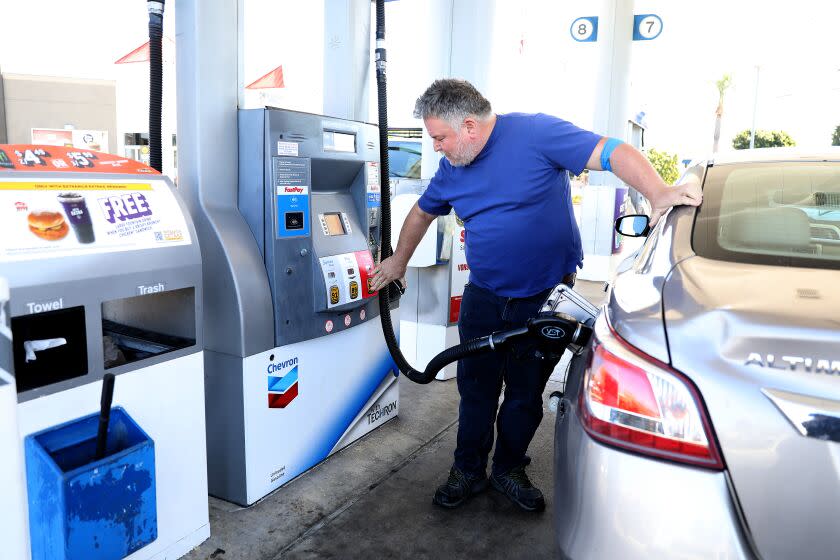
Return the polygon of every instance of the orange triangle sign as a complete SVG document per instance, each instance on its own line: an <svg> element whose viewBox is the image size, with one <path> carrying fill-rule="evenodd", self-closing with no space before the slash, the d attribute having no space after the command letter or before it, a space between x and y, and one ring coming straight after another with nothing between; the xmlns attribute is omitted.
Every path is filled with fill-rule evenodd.
<svg viewBox="0 0 840 560"><path fill-rule="evenodd" d="M246 87L246 89L257 89L280 88L285 88L282 64L276 68L258 79Z"/></svg>

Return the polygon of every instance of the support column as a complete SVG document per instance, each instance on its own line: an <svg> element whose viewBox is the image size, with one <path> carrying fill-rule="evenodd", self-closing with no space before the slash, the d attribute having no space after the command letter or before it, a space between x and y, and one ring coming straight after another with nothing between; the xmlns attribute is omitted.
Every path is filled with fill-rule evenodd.
<svg viewBox="0 0 840 560"><path fill-rule="evenodd" d="M326 0L324 14L325 21L324 36L324 69L323 80L324 102L324 115L352 120L370 122L369 111L369 102L370 90L376 86L372 79L371 50L371 26L375 25L371 0L350 0L343 2ZM386 42L388 28L386 19Z"/></svg>
<svg viewBox="0 0 840 560"><path fill-rule="evenodd" d="M593 130L600 134L628 141L628 98L632 46L634 0L607 0L599 19L598 39L603 55L598 78L598 98ZM610 172L590 172L588 187L584 191L581 212L581 235L584 254L584 268L578 273L581 279L603 281L610 277L613 253L617 252L616 241L613 225L617 210L623 199L626 185Z"/></svg>
<svg viewBox="0 0 840 560"><path fill-rule="evenodd" d="M202 253L204 286L204 341L206 350L244 357L274 346L273 308L264 263L250 230L238 210L238 139L237 110L243 90L242 73L242 27L243 0L218 0L211 2L196 0L180 0L175 4L177 28L177 74L178 186L192 217L198 235Z"/></svg>
<svg viewBox="0 0 840 560"><path fill-rule="evenodd" d="M434 23L430 27L438 32L438 37L431 37L427 43L430 49L429 57L433 62L431 66L432 75L428 81L428 85L435 79L448 77L465 79L471 83L486 97L492 101L494 96L490 90L492 65L493 37L495 18L495 1L479 0L430 0L428 6L430 12L429 21ZM440 155L435 153L430 139L424 129L421 178L430 180L438 168Z"/></svg>
<svg viewBox="0 0 840 560"><path fill-rule="evenodd" d="M430 74L425 82L427 88L433 80L452 76L451 68L452 46L453 12L453 0L428 0L428 14L427 22L436 22L428 27L437 32L437 36L431 37L427 43ZM439 161L442 156L434 151L433 142L424 127L422 141L421 179L428 181L433 177L439 166ZM421 95L423 91L418 91L417 96Z"/></svg>

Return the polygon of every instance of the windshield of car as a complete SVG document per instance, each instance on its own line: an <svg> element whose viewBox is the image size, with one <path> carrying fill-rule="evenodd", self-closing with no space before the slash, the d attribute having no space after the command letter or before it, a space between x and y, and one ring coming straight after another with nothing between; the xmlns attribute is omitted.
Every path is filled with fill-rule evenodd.
<svg viewBox="0 0 840 560"><path fill-rule="evenodd" d="M389 150L389 176L400 178L419 179L421 174L421 157L422 151L420 142L397 141L389 140L388 148Z"/></svg>
<svg viewBox="0 0 840 560"><path fill-rule="evenodd" d="M708 169L703 189L704 201L697 214L692 242L697 255L720 260L781 266L840 269L840 162L773 162L714 166Z"/></svg>

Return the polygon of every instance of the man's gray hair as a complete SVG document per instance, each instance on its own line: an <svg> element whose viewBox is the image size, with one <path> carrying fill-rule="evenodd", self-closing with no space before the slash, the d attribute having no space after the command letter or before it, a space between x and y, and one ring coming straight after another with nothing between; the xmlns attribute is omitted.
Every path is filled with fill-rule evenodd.
<svg viewBox="0 0 840 560"><path fill-rule="evenodd" d="M474 86L465 80L457 79L440 79L433 82L415 103L414 117L424 119L428 117L438 118L446 121L454 128L458 128L466 118L471 116L483 121L491 115L491 104Z"/></svg>

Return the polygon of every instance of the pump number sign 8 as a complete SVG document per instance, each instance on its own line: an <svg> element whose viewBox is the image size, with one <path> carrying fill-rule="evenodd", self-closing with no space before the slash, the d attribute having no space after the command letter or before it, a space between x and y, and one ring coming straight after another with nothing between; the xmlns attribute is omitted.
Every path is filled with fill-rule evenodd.
<svg viewBox="0 0 840 560"><path fill-rule="evenodd" d="M598 16L592 16L590 17L581 17L574 20L570 28L570 32L573 39L579 42L593 42L597 41L598 23Z"/></svg>

